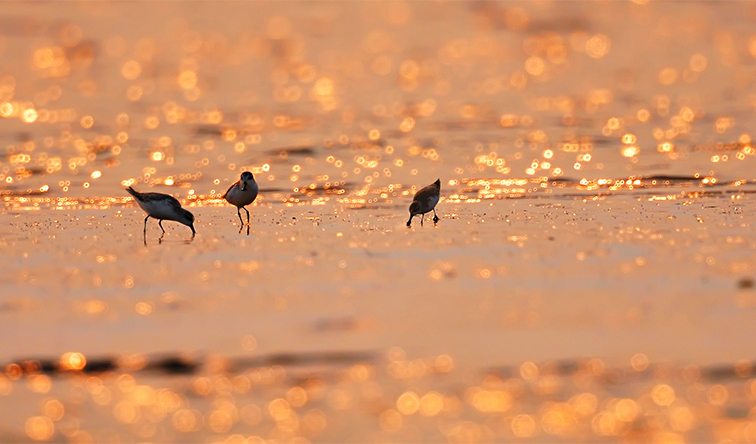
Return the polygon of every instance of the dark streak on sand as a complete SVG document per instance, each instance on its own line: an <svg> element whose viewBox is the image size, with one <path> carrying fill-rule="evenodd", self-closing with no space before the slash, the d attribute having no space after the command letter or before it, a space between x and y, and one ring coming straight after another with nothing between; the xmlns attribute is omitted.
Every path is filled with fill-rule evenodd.
<svg viewBox="0 0 756 444"><path fill-rule="evenodd" d="M340 351L327 351L308 353L280 353L248 358L248 357L228 359L226 365L230 372L241 372L251 368L276 365L281 366L336 365L352 365L357 363L374 361L378 358L379 354L375 352L367 351L344 352ZM99 357L88 359L84 368L78 372L87 374L98 374L117 371L132 373L139 372L159 373L166 375L183 375L196 373L207 363L202 359L193 359L180 355L164 355L147 359L145 365L134 368L120 366L118 357ZM23 359L8 363L4 367L18 365L24 375L43 374L54 376L59 376L65 374L78 373L63 368L58 360L53 358L43 358L39 359Z"/></svg>

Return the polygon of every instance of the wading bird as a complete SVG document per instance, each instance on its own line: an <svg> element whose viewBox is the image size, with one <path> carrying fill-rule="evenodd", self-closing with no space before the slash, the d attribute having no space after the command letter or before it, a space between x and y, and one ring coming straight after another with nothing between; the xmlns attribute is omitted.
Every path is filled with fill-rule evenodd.
<svg viewBox="0 0 756 444"><path fill-rule="evenodd" d="M409 208L410 217L407 223L407 227L411 227L412 218L416 215L421 215L421 227L423 224L424 213L425 214L433 210L434 214L433 222L438 223L439 219L435 211L435 207L440 198L440 178L432 184L423 188L416 193Z"/></svg>
<svg viewBox="0 0 756 444"><path fill-rule="evenodd" d="M164 234L165 232L161 222L164 220L169 220L176 221L188 226L192 230L193 236L196 234L193 224L195 219L194 215L183 208L178 200L167 194L153 192L143 193L136 191L132 187L128 187L126 191L133 196L138 205L148 214L144 221L144 231L146 235L147 220L151 217L159 220L159 225Z"/></svg>
<svg viewBox="0 0 756 444"><path fill-rule="evenodd" d="M247 226L250 222L250 213L244 206L251 204L256 198L258 194L259 188L252 173L248 172L243 172L241 175L240 180L234 183L226 192L222 197L231 204L237 206L237 211L241 224L245 225L240 213L240 209L244 209L247 214Z"/></svg>

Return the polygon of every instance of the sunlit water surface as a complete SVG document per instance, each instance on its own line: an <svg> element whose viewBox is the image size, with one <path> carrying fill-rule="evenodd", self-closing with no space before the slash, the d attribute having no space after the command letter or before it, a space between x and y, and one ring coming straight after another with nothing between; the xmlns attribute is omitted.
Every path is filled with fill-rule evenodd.
<svg viewBox="0 0 756 444"><path fill-rule="evenodd" d="M0 334L4 338L0 356L0 440L72 442L576 442L756 442L756 381L752 371L756 294L754 290L753 192L754 64L756 41L752 23L756 8L749 2L543 2L93 2L5 3L0 14L0 249ZM165 236L152 219L143 235L143 213L123 189L171 193L197 216L195 239L186 226L167 221ZM241 227L235 209L220 197L244 170L253 172L261 188L248 227ZM440 221L405 226L413 193L441 178Z"/></svg>

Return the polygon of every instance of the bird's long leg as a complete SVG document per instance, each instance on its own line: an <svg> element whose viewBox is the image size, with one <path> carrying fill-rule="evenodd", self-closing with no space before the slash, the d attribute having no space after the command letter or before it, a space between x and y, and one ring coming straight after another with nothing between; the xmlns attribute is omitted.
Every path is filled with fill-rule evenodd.
<svg viewBox="0 0 756 444"><path fill-rule="evenodd" d="M241 216L240 211L241 207L237 207L237 213L240 220L240 224L243 226L244 224L243 220Z"/></svg>
<svg viewBox="0 0 756 444"><path fill-rule="evenodd" d="M250 214L248 210L247 211L246 207L243 207L243 208L247 214L247 225L250 225Z"/></svg>
<svg viewBox="0 0 756 444"><path fill-rule="evenodd" d="M410 214L410 217L407 223L407 227L411 227L411 223L412 219L414 216L413 214Z"/></svg>
<svg viewBox="0 0 756 444"><path fill-rule="evenodd" d="M424 214L426 213L422 213L420 214L421 218L421 226L423 226Z"/></svg>
<svg viewBox="0 0 756 444"><path fill-rule="evenodd" d="M144 220L144 231L145 235L146 233L147 222L150 217L149 214Z"/></svg>
<svg viewBox="0 0 756 444"><path fill-rule="evenodd" d="M165 231L162 225L162 220L163 219L159 220L159 225L163 233L165 233Z"/></svg>
<svg viewBox="0 0 756 444"><path fill-rule="evenodd" d="M434 207L433 212L434 212L434 216L433 220L435 224L436 223L440 220L437 215Z"/></svg>

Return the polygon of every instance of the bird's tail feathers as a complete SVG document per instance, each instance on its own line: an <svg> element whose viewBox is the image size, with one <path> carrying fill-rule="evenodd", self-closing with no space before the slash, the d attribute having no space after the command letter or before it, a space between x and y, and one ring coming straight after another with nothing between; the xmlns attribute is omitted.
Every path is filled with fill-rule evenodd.
<svg viewBox="0 0 756 444"><path fill-rule="evenodd" d="M136 199L142 200L140 198L140 193L135 190L130 186L126 188L126 191L130 194Z"/></svg>

